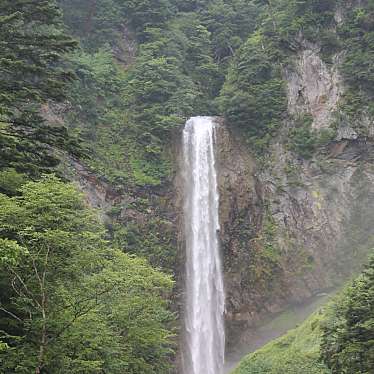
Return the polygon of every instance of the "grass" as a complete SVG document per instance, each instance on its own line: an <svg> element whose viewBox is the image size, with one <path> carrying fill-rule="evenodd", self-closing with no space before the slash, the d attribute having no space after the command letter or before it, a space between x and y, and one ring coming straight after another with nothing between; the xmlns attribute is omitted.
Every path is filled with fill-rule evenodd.
<svg viewBox="0 0 374 374"><path fill-rule="evenodd" d="M285 335L269 343L262 348L244 358L232 374L298 374L302 373L307 374L326 374L331 373L320 360L320 322L324 319L323 311L321 310L312 315L298 327L290 331Z"/></svg>

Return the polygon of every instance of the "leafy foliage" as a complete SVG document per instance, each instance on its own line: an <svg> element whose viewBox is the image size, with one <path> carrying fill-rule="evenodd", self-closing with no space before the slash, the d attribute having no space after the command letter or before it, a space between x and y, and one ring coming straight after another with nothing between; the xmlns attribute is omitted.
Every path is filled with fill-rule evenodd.
<svg viewBox="0 0 374 374"><path fill-rule="evenodd" d="M208 2L208 6L202 11L203 19L203 23L211 34L212 46L214 53L214 59L222 66L225 72L228 63L230 59L248 37L255 29L259 11L257 6L252 1L246 0L237 0L233 1L217 0L218 1Z"/></svg>
<svg viewBox="0 0 374 374"><path fill-rule="evenodd" d="M340 110L348 117L348 121L359 126L363 115L368 114L372 116L374 113L373 99L374 95L373 85L374 79L374 67L373 63L374 49L374 24L373 20L374 12L374 5L373 1L368 1L361 4L348 10L344 23L338 29L338 35L346 51L341 66L341 70L348 87L340 106Z"/></svg>
<svg viewBox="0 0 374 374"><path fill-rule="evenodd" d="M311 125L313 120L311 116L307 116L296 122L296 126L291 129L289 134L291 142L290 147L291 149L299 154L304 158L308 159L311 158L315 150L317 138L311 129Z"/></svg>
<svg viewBox="0 0 374 374"><path fill-rule="evenodd" d="M122 30L122 23L124 15L121 5L124 1L112 0L100 0L100 2L93 0L58 0L59 5L63 11L63 18L64 24L68 26L70 31L75 37L79 38L80 42L86 48L93 52L108 45L118 45Z"/></svg>
<svg viewBox="0 0 374 374"><path fill-rule="evenodd" d="M2 292L0 325L9 348L0 357L1 371L9 373L49 372L92 373L107 371L114 373L163 373L167 370L171 336L166 324L172 319L163 297L173 285L170 278L153 269L143 260L131 257L115 249L111 249L103 239L103 229L96 220L94 214L85 207L81 196L72 185L63 183L52 176L37 182L29 182L22 187L20 196L12 198L0 195L2 210L0 215L1 235L1 288L8 292Z"/></svg>
<svg viewBox="0 0 374 374"><path fill-rule="evenodd" d="M79 79L72 85L69 96L72 107L64 113L65 120L70 123L70 127L76 130L85 141L87 148L91 149L92 156L88 162L95 170L104 175L114 184L120 185L125 182L129 185L158 185L168 173L168 163L162 159L160 139L156 135L156 129L152 130L152 126L159 117L152 119L152 112L157 116L156 110L148 103L149 110L144 106L141 113L139 106L142 95L146 95L146 86L150 87L153 72L151 70L142 78L140 71L144 74L147 69L139 70L139 75L130 72L126 74L121 66L115 62L112 52L105 47L94 53L90 53L81 51L71 56L70 61ZM146 83L144 91L137 91ZM148 80L139 82L137 77ZM160 129L159 134L164 134Z"/></svg>
<svg viewBox="0 0 374 374"><path fill-rule="evenodd" d="M313 119L310 114L297 117L293 123L293 127L291 127L288 134L289 138L289 149L293 151L305 159L310 159L318 148L327 144L333 139L335 135L335 131L329 128L325 129L316 130L312 129L312 125Z"/></svg>
<svg viewBox="0 0 374 374"><path fill-rule="evenodd" d="M45 102L52 99L61 99L64 95L64 86L72 77L70 73L61 67L58 63L63 53L70 51L76 46L76 42L63 32L60 20L60 11L53 2L48 0L38 1L31 1L19 0L17 1L2 1L0 17L0 32L2 36L2 45L0 57L0 70L2 77L0 88L1 96L0 114L9 118L11 122L22 122L22 114L26 119L33 112L35 103Z"/></svg>
<svg viewBox="0 0 374 374"><path fill-rule="evenodd" d="M124 222L124 220L119 220L110 227L110 231L112 235L114 243L121 248L125 248L128 253L132 253L145 258L154 266L159 267L164 271L173 272L177 266L176 261L177 256L175 244L173 242L173 234L170 229L169 222L158 217L156 218L150 218L145 224L141 225L134 222Z"/></svg>
<svg viewBox="0 0 374 374"><path fill-rule="evenodd" d="M0 193L6 194L6 195L10 196L18 194L18 191L21 186L27 181L26 175L17 172L15 169L10 168L0 171Z"/></svg>
<svg viewBox="0 0 374 374"><path fill-rule="evenodd" d="M374 306L374 258L371 257L370 262L360 277L358 277L333 306L330 310L326 320L323 325L322 333L322 350L321 355L326 365L331 369L332 373L370 373L374 366L374 322L373 318Z"/></svg>
<svg viewBox="0 0 374 374"><path fill-rule="evenodd" d="M128 18L130 23L135 30L141 33L149 26L157 26L161 25L167 21L171 16L175 14L175 8L170 0L132 0L124 2L124 11Z"/></svg>
<svg viewBox="0 0 374 374"><path fill-rule="evenodd" d="M336 0L293 0L289 1L283 0L275 0L267 1L261 1L265 6L265 13L264 17L265 25L265 33L268 35L277 35L280 45L290 48L296 43L300 35L311 41L317 41L323 30L335 24L334 17L334 13L336 4Z"/></svg>
<svg viewBox="0 0 374 374"><path fill-rule="evenodd" d="M240 48L231 67L226 81L221 93L220 102L221 108L230 123L240 128L251 137L264 138L266 144L266 139L272 132L278 128L281 122L282 115L286 110L286 98L284 82L281 77L280 67L274 64L274 55L271 47L265 47L266 39L260 34L255 34Z"/></svg>
<svg viewBox="0 0 374 374"><path fill-rule="evenodd" d="M134 0L130 1L108 0L101 2L86 0L82 2L71 0L61 0L65 21L73 35L78 36L84 51L75 54L71 60L73 69L80 80L74 83L70 100L72 105L66 113L67 121L71 127L78 129L94 156L90 162L94 169L103 172L106 177L117 184L125 182L130 185L142 186L163 184L170 174L170 155L165 151L175 128L181 125L188 116L199 114L218 114L214 101L223 83L229 59L242 41L253 28L257 7L247 0L203 2L187 2L162 0L152 1ZM107 69L112 70L106 78L100 75ZM137 57L126 55L125 50L130 49Z"/></svg>
<svg viewBox="0 0 374 374"><path fill-rule="evenodd" d="M0 85L0 168L12 167L22 172L35 175L56 165L58 161L51 151L51 146L77 153L81 153L75 139L69 136L65 127L59 126L49 126L45 124L41 114L40 104L53 100L57 101L64 99L66 87L73 77L72 73L61 64L62 56L76 47L76 42L64 33L60 12L55 3L49 0L37 1L17 0L19 1L2 1L0 13L0 31L1 35L0 72L2 79Z"/></svg>

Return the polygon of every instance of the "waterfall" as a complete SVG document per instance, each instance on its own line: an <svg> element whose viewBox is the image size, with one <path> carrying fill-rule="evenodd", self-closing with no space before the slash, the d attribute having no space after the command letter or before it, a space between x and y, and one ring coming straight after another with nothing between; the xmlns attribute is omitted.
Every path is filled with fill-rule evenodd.
<svg viewBox="0 0 374 374"><path fill-rule="evenodd" d="M183 147L185 204L184 208L186 247L186 293L185 324L186 344L184 356L184 374L221 374L223 369L225 337L224 328L224 294L222 269L218 241L219 219L218 212L219 196L218 191L214 149L216 124L212 117L192 117L187 121L183 133Z"/></svg>

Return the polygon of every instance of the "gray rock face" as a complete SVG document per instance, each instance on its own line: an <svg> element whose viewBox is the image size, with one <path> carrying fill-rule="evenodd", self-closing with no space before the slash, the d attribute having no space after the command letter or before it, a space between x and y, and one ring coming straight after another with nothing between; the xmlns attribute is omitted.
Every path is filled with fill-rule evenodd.
<svg viewBox="0 0 374 374"><path fill-rule="evenodd" d="M226 320L227 328L228 352L234 351L236 347L249 342L254 328L263 322L265 317L281 311L293 303L302 303L320 292L340 285L353 273L358 271L374 241L374 227L369 223L374 221L374 167L373 162L374 144L362 141L336 142L330 146L328 156L318 161L300 161L292 157L280 143L272 147L273 162L271 166L260 170L246 148L239 145L241 141L226 130L222 130L219 139L221 219L221 237L225 268L226 305L227 311ZM269 221L274 234L267 238Z"/></svg>
<svg viewBox="0 0 374 374"><path fill-rule="evenodd" d="M102 221L108 221L107 213L116 203L120 202L123 198L110 184L100 178L91 170L82 163L72 158L68 158L69 169L71 174L66 176L71 180L74 181L78 187L84 194L87 204L91 207L97 209L99 216Z"/></svg>
<svg viewBox="0 0 374 374"><path fill-rule="evenodd" d="M359 135L356 130L349 126L343 126L345 127L340 127L337 132L336 140L338 141L347 140L354 140L358 139Z"/></svg>
<svg viewBox="0 0 374 374"><path fill-rule="evenodd" d="M308 48L299 52L294 69L287 69L285 73L285 77L287 81L288 93L288 109L290 114L297 115L308 113L312 115L313 119L312 127L316 129L328 128L331 121L333 112L336 108L337 103L343 91L340 78L336 64L331 68L327 67L318 54L318 47L308 44Z"/></svg>

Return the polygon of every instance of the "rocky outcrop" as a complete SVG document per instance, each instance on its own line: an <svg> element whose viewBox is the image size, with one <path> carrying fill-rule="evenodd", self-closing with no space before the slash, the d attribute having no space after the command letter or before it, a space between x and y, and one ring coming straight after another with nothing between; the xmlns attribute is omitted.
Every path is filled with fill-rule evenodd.
<svg viewBox="0 0 374 374"><path fill-rule="evenodd" d="M138 45L137 47L136 38L133 32L126 25L122 25L121 30L121 37L118 39L116 44L112 47L115 58L125 67L131 66L135 61Z"/></svg>
<svg viewBox="0 0 374 374"><path fill-rule="evenodd" d="M288 94L288 110L291 115L298 115L308 113L312 115L313 121L312 128L317 129L328 128L330 124L339 99L343 91L342 83L337 66L338 56L334 56L335 62L330 68L324 63L319 55L319 47L307 42L306 48L300 51L297 56L294 68L285 70L285 78L287 82Z"/></svg>
<svg viewBox="0 0 374 374"><path fill-rule="evenodd" d="M169 272L178 268L177 253L177 234L181 231L178 225L178 211L176 210L175 195L171 184L165 184L164 186L151 188L133 186L127 188L123 186L116 188L103 178L99 176L87 166L75 159L71 158L65 160L65 176L76 183L78 187L84 194L88 205L95 208L100 218L106 225L113 244L123 249L127 252L136 254L147 258L152 265ZM175 298L175 306L177 310L177 303ZM178 297L176 291L174 298Z"/></svg>
<svg viewBox="0 0 374 374"><path fill-rule="evenodd" d="M70 170L72 173L69 178L75 181L78 186L84 193L88 205L100 211L103 216L115 205L123 200L123 198L119 192L114 189L111 185L79 161L69 157Z"/></svg>

